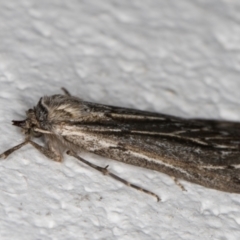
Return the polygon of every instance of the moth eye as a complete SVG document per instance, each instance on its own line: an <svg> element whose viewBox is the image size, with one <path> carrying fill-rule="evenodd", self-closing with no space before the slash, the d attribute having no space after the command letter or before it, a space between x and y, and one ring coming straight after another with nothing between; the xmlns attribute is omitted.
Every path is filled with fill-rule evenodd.
<svg viewBox="0 0 240 240"><path fill-rule="evenodd" d="M30 133L32 136L37 138L42 136L42 133L37 132L32 129L31 129Z"/></svg>

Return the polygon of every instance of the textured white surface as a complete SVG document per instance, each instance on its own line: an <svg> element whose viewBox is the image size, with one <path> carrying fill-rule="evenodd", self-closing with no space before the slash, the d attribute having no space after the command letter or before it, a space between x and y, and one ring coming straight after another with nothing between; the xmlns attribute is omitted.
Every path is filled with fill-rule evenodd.
<svg viewBox="0 0 240 240"><path fill-rule="evenodd" d="M22 141L23 137L17 129L11 126L11 119L22 120L26 110L36 104L39 98L44 94L49 95L60 92L60 87L64 86L72 93L84 99L109 104L155 111L188 117L199 117L240 120L239 105L240 73L240 5L238 1L207 1L177 1L171 0L133 1L123 0L119 1L37 0L0 1L0 152ZM103 166L109 164L111 170L123 177L160 195L163 201L157 203L154 198L127 187L80 164L67 155L63 164L50 161L28 145L0 163L0 239L45 239L122 239L166 239L170 240L183 239L226 239L231 240L240 239L240 204L239 195L220 192L183 182L187 192L183 192L176 186L171 178L160 173L126 165L88 154L82 154L85 158Z"/></svg>

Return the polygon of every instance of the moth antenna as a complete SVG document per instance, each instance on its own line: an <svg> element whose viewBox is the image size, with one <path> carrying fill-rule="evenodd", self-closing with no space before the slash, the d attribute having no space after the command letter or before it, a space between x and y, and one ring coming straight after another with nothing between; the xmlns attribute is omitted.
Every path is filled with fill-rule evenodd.
<svg viewBox="0 0 240 240"><path fill-rule="evenodd" d="M65 95L70 96L72 95L70 93L66 88L62 87L61 90L63 91Z"/></svg>

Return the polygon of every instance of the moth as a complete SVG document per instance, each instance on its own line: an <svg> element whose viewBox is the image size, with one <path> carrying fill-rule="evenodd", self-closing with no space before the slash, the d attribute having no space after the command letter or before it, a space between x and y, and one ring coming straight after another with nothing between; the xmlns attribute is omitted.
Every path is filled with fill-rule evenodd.
<svg viewBox="0 0 240 240"><path fill-rule="evenodd" d="M134 185L112 173L105 167L100 167L89 162L77 155L82 150L88 151L98 155L140 167L155 170L167 174L175 179L181 179L210 188L231 193L240 193L240 123L236 122L198 119L186 119L163 114L99 104L85 101L79 98L70 95L67 90L63 89L65 94L41 97L35 108L27 110L27 119L20 121L13 121L13 125L21 128L25 136L25 141L1 154L0 157L5 158L23 146L29 143L47 157L61 163L65 151L72 156L107 175L132 187L154 196L160 200L156 194L143 188ZM44 137L45 146L41 146L33 141L33 137Z"/></svg>

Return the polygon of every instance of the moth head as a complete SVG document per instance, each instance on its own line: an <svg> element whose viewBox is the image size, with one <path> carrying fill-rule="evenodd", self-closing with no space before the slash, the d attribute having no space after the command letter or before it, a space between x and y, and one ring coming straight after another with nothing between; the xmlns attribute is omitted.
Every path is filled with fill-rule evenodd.
<svg viewBox="0 0 240 240"><path fill-rule="evenodd" d="M42 134L38 132L34 131L35 126L36 127L39 127L39 123L36 117L35 110L36 109L30 109L25 113L27 114L27 118L24 120L19 120L21 121L16 120L12 120L12 123L13 125L21 128L23 133L28 136L33 137L40 137Z"/></svg>

